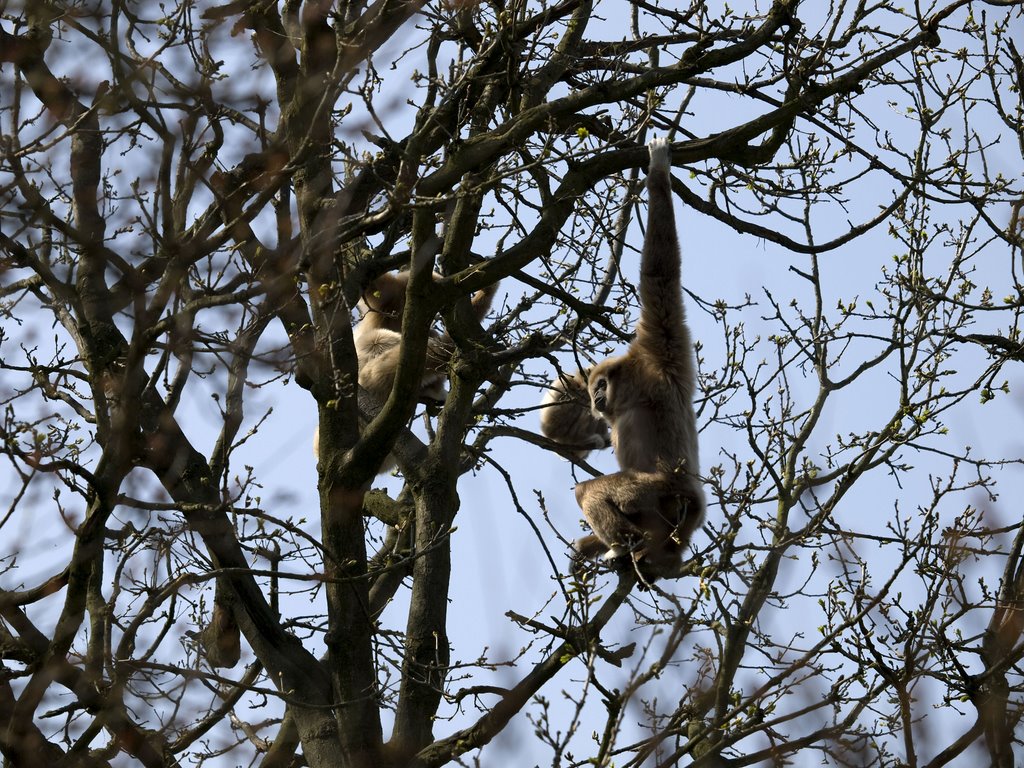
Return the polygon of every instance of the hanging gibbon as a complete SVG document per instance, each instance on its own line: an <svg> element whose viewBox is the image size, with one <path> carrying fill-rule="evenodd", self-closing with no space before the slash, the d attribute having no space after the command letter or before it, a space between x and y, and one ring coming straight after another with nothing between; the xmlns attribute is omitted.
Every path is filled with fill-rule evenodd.
<svg viewBox="0 0 1024 768"><path fill-rule="evenodd" d="M361 316L353 330L353 337L358 363L358 382L377 405L383 405L392 389L401 352L401 325L406 303L406 291L410 275L408 271L386 273L376 278L364 292L357 306ZM454 341L447 335L432 330L428 343L424 370L418 395L420 400L436 402L444 400L447 394L446 386L448 366L454 351ZM471 298L473 314L481 322L489 311L498 286L496 283L476 292ZM394 457L388 455L377 474L383 474L393 469L396 463ZM314 435L314 456L318 458L318 430Z"/></svg>
<svg viewBox="0 0 1024 768"><path fill-rule="evenodd" d="M562 397L571 387L563 376L545 396L545 403L557 403L562 410L557 417L541 418L545 436L568 445L597 446L608 426L621 472L578 484L576 498L595 535L580 539L574 545L579 557L593 557L603 553L610 560L627 559L645 582L673 574L681 563L683 550L704 516L706 503L700 480L696 421L692 403L696 382L691 335L685 321L681 285L681 260L671 197L670 146L665 139L655 139L649 144L648 219L640 270L640 315L633 340L625 354L599 362L586 375L590 409Z"/></svg>

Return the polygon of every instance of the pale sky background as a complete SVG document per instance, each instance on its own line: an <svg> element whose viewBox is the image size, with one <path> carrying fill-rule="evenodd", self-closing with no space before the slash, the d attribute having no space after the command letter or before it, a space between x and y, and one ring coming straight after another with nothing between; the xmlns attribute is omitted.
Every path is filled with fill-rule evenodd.
<svg viewBox="0 0 1024 768"><path fill-rule="evenodd" d="M533 527L516 511L502 478L487 465L477 474L466 474L460 482L461 506L452 548L453 571L449 626L453 662L470 662L482 656L496 664L511 657L534 639L504 615L507 609L545 622L561 613L559 589ZM706 300L740 304L748 294L758 306L741 314L749 337L780 332L761 318L771 313L766 290L784 306L792 299L810 309L808 284L788 270L791 265L806 270L808 258L735 232L675 202L682 242L684 287ZM249 464L262 485L262 507L279 517L306 516L305 530L319 536L315 463L311 449L317 411L309 394L290 381L247 392L246 430L273 406L258 434L236 452L233 465L239 473ZM491 443L493 458L512 474L517 499L539 530L559 569L567 568L567 550L559 538L572 539L580 534L580 514L572 492L575 481L570 463L507 437ZM928 501L930 474L943 475L945 462L909 451L906 457L916 468L896 479L880 471L861 482L837 513L840 521L860 531L882 531L897 502L905 512ZM1012 393L985 406L959 410L947 419L949 451L968 444L983 456L1020 457L1022 439L1020 425L1022 379L1012 363L1005 371ZM825 307L872 298L882 270L901 246L886 235L884 224L869 235L821 258ZM65 558L69 542L61 529L47 527L59 520L45 498L37 499L40 518L24 513L18 523L24 534L19 570L0 577L0 587L32 586L54 572L54 563ZM874 418L878 423L893 409L892 384L880 371L868 385L844 396L828 410L815 435L823 441ZM549 765L551 754L537 743L522 713L498 739L480 752L481 764ZM179 412L194 434L207 435L195 445L208 454L220 415L211 395L222 391L219 380L194 380ZM413 52L391 73L385 63L400 50L391 43L375 57L378 69L391 82L382 100L394 93L395 112L379 112L398 137L410 113L401 111L409 71L422 65L423 49ZM999 471L999 504L966 493L948 509L951 518L969 502L984 507L992 520L1007 524L1021 515L1014 502L1024 491L1020 468ZM753 458L742 434L715 427L702 434L702 468L705 473L728 453ZM703 353L712 369L724 354L720 327L688 298L687 308L694 335L705 343ZM570 711L561 690L578 691L585 672L581 661L573 661L541 692L557 713ZM735 122L737 99L722 98L730 108L686 116L685 128L703 136ZM669 668L647 691L659 690L665 708L671 708L695 671L684 665ZM790 614L767 609L768 628L780 638L820 624L793 610ZM1006 293L1006 261L995 248L974 280L981 286L990 278L995 295ZM590 732L604 727L604 709L595 693L579 729L577 757L588 753ZM991 149L988 161L1010 178L1024 173L1017 149L1010 143ZM630 610L624 607L604 635L605 640L640 641L648 630L637 630ZM859 222L888 192L859 186L849 218ZM514 669L478 673L471 684L512 684L530 670L523 661ZM238 60L227 60L237 75L227 85L240 93L248 87L251 52L243 43ZM629 18L615 16L626 4L601 3L608 39L620 38ZM383 618L385 627L404 630L407 590L401 590ZM789 381L798 400L814 396L816 383L794 368ZM495 302L496 313L517 300L522 288L511 278L502 284ZM686 578L661 585L685 602L697 592L697 579ZM434 736L443 737L477 719L477 712L438 722ZM283 613L323 613L321 600L307 606L305 593L283 604ZM502 407L540 402L541 391L521 388L502 401ZM787 562L778 586L798 586L804 564ZM611 450L589 460L605 472L617 469ZM623 274L635 283L638 258L627 249ZM830 232L839 232L845 224L830 210L820 214ZM955 361L967 374L966 360L984 364L983 353L964 351ZM877 561L878 580L885 580L887 559L897 554L881 552ZM537 431L537 413L529 413L515 425ZM393 477L375 482L397 494L402 483ZM643 236L634 222L628 240L637 249ZM969 725L968 718L954 718L950 726L956 734ZM708 511L709 524L721 519L722 512L713 502ZM621 738L623 745L645 735L638 727ZM708 533L698 530L693 546L708 547ZM602 668L605 685L616 685L616 672ZM544 497L552 519L544 520L536 494ZM811 751L798 765L818 765L819 755ZM61 595L47 601L48 610L59 610ZM685 170L676 169L676 176L695 189ZM234 765L238 759L233 755L210 765ZM486 240L477 240L473 250L486 253ZM746 663L758 663L757 654L748 650ZM659 598L634 594L638 601L653 602ZM0 501L7 505L10 491L1 490ZM99 73L79 73L80 77L102 79ZM243 662L252 657L243 641ZM900 120L895 109L884 119ZM997 331L979 324L973 331Z"/></svg>

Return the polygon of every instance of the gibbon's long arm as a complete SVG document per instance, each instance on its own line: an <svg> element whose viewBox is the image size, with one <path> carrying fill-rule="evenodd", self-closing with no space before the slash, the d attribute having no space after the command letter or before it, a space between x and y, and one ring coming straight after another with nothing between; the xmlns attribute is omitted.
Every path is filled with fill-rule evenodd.
<svg viewBox="0 0 1024 768"><path fill-rule="evenodd" d="M650 143L650 162L647 180L648 196L648 220L641 261L640 287L641 311L634 344L644 360L660 361L662 371L680 376L679 384L685 387L684 398L688 400L693 395L694 381L692 340L685 322L681 288L680 247L674 218L670 171L671 165L670 146L666 139L656 139Z"/></svg>

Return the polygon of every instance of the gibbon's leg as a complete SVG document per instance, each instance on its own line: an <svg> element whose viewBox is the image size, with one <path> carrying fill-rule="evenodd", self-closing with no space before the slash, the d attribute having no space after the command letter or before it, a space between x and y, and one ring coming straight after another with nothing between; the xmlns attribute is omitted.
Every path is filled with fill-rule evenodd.
<svg viewBox="0 0 1024 768"><path fill-rule="evenodd" d="M685 544L675 536L677 522L683 518L685 502L678 496L671 494L661 494L655 503L637 510L638 517L637 524L644 532L643 543L632 551L632 565L637 574L641 588L649 588L654 581L677 572L682 562L682 554Z"/></svg>
<svg viewBox="0 0 1024 768"><path fill-rule="evenodd" d="M591 450L604 449L610 445L610 432L606 421L593 415L590 409L584 373L580 372L572 376L561 374L551 383L541 403L540 426L542 434L549 439L568 446L579 459L587 458Z"/></svg>
<svg viewBox="0 0 1024 768"><path fill-rule="evenodd" d="M620 472L596 478L579 483L575 489L576 498L585 518L596 536L605 546L604 559L613 560L626 554L644 541L644 532L635 522L641 518L635 513L649 503L657 503L651 492L653 488L646 480L645 473Z"/></svg>
<svg viewBox="0 0 1024 768"><path fill-rule="evenodd" d="M602 562L617 571L629 564L628 551L617 548L609 548L598 536L591 534L576 539L572 544L572 553L570 563L570 573L575 577L579 575L590 562Z"/></svg>
<svg viewBox="0 0 1024 768"><path fill-rule="evenodd" d="M595 534L576 543L575 548L580 555L594 557L607 547L604 558L614 560L628 553L642 585L648 585L659 578L676 574L682 562L682 553L703 517L703 499L694 497L693 477L678 471L639 472L626 470L586 481L576 486L577 500Z"/></svg>
<svg viewBox="0 0 1024 768"><path fill-rule="evenodd" d="M656 481L658 501L654 504L646 504L641 508L634 510L639 517L636 523L644 532L644 544L633 551L634 566L642 584L648 586L659 578L678 576L683 560L683 552L688 546L694 532L704 519L704 502L702 490L698 487L694 492L694 477L678 471L670 473L659 473Z"/></svg>
<svg viewBox="0 0 1024 768"><path fill-rule="evenodd" d="M608 545L595 535L591 534L578 538L573 543L573 548L578 558L595 559L608 553Z"/></svg>

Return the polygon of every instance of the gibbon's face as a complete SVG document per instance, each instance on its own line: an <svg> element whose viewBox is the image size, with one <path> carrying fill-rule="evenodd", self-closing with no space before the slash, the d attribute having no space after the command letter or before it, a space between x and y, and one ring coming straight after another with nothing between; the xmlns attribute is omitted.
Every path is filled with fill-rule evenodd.
<svg viewBox="0 0 1024 768"><path fill-rule="evenodd" d="M611 411L613 381L615 377L616 368L610 365L600 364L590 372L588 385L593 413L607 417Z"/></svg>

